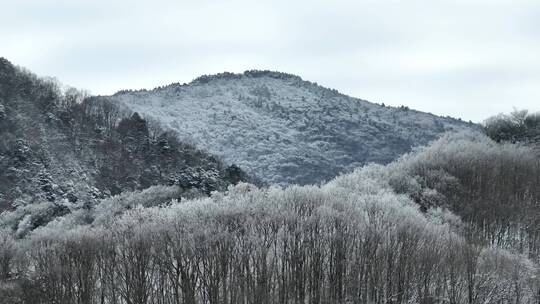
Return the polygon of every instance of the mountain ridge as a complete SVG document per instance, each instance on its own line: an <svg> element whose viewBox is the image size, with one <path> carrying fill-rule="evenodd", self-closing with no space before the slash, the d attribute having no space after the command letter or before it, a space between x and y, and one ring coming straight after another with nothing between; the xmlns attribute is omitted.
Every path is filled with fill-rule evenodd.
<svg viewBox="0 0 540 304"><path fill-rule="evenodd" d="M315 86L321 89L330 91L334 94L345 97L354 99L389 108L408 108L408 110L431 115L438 117L453 119L471 124L476 124L471 121L472 120L466 121L459 117L455 117L447 115L440 115L425 111L410 108L403 104L399 106L385 105L385 102L379 103L365 99L346 94L336 89L325 86L315 82L303 79L301 76L291 73L273 70L261 69L250 69L240 73L226 71L213 74L204 74L195 78L189 82L173 82L166 85L158 86L152 88L130 89L122 89L117 91L110 95L96 95L99 96L115 96L127 93L148 92L154 92L176 87L186 87L192 85L201 85L206 84L212 81L221 80L231 80L244 78L255 78L268 77L276 79L288 79L293 80L308 86Z"/></svg>
<svg viewBox="0 0 540 304"><path fill-rule="evenodd" d="M202 85L212 81L221 80L231 80L244 78L255 78L268 77L276 79L287 79L297 81L297 82L307 86L315 86L323 90L327 90L332 93L340 96L354 99L389 108L401 108L406 107L408 110L422 113L432 115L437 117L454 119L456 120L465 122L466 121L459 117L454 117L447 115L440 115L429 112L409 108L404 104L399 106L385 105L385 102L379 103L365 99L346 94L336 89L325 86L315 82L303 79L301 76L291 73L273 70L262 69L250 69L240 73L226 71L213 74L204 74L195 78L189 82L173 82L166 85L158 86L153 88L129 89L121 89L110 95L97 95L100 96L115 96L127 93L148 92L155 92L169 88L182 87L186 87L192 85ZM470 119L467 123L474 124Z"/></svg>

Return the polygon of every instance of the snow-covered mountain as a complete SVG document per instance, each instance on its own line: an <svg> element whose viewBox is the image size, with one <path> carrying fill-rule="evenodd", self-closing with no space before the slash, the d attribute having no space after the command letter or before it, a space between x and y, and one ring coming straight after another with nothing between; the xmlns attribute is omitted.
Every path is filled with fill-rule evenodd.
<svg viewBox="0 0 540 304"><path fill-rule="evenodd" d="M325 88L294 75L268 71L247 71L242 74L223 73L217 75L200 77L188 84L173 84L148 91L121 91L110 97L148 118L159 121L164 127L176 131L181 140L188 140L200 148L222 157L226 163L234 163L266 182L282 184L296 183L301 184L318 183L369 162L387 163L417 146L426 144L446 131L477 127L475 125L447 117L441 117L401 107L387 107L344 95L334 90Z"/></svg>

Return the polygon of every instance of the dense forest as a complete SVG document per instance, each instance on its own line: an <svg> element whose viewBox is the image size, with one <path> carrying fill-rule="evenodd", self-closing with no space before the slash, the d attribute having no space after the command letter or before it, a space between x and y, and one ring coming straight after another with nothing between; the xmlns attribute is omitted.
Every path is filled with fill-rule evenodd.
<svg viewBox="0 0 540 304"><path fill-rule="evenodd" d="M52 79L42 79L25 70L16 67L4 59L0 59L0 210L17 206L45 202L54 202L58 213L69 212L70 207L91 202L127 191L140 190L156 185L177 185L183 189L208 194L215 190L224 190L228 185L248 178L240 168L234 165L226 166L216 157L208 154L187 143L179 141L175 135L165 131L156 123L143 118L138 114L102 98L91 97L81 91L71 88L65 88Z"/></svg>
<svg viewBox="0 0 540 304"><path fill-rule="evenodd" d="M386 166L371 164L321 186L300 186L260 188L242 183L223 193L216 192L209 197L180 202L173 196L175 189L161 186L137 193L120 195L104 200L92 209L69 214L33 231L25 238L18 241L11 231L3 232L1 253L4 297L16 303L141 303L538 303L540 287L538 277L540 234L540 160L530 147L506 143L498 143L479 133L448 134L427 147L419 149ZM4 223L15 218L3 213Z"/></svg>
<svg viewBox="0 0 540 304"><path fill-rule="evenodd" d="M416 148L389 164L367 164L320 185L266 185L247 175L237 165L226 165L216 157L178 139L178 134L164 131L159 123L121 106L106 97L93 97L74 89L66 89L53 80L41 79L0 59L0 269L0 303L27 304L216 304L257 303L462 304L540 304L540 115L519 111L487 119L483 126L449 132L425 146Z"/></svg>

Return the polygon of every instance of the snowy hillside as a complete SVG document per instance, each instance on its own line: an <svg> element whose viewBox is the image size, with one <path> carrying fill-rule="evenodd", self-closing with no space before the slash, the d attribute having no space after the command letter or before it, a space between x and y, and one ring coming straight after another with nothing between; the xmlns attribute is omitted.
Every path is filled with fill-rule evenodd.
<svg viewBox="0 0 540 304"><path fill-rule="evenodd" d="M157 119L167 128L177 131L181 139L189 140L198 147L220 156L228 163L234 163L267 182L284 184L291 183L307 184L320 182L369 162L387 163L416 146L426 144L445 131L476 127L451 118L445 118L400 107L386 107L363 100L349 97L311 82L303 81L300 77L283 73L264 71L248 71L242 74L225 73L212 76L201 76L189 84L174 84L149 91L120 91L112 97L145 116Z"/></svg>
<svg viewBox="0 0 540 304"><path fill-rule="evenodd" d="M74 88L63 92L58 83L37 77L31 73L13 66L7 59L0 58L0 213L5 209L29 205L44 206L38 219L31 219L31 226L39 226L56 216L69 213L72 208L89 207L98 199L134 190L142 190L154 185L176 185L186 191L208 194L215 190L225 190L229 184L248 179L244 172L236 166L225 166L217 158L180 141L155 126L151 126L138 115L98 98L86 97Z"/></svg>

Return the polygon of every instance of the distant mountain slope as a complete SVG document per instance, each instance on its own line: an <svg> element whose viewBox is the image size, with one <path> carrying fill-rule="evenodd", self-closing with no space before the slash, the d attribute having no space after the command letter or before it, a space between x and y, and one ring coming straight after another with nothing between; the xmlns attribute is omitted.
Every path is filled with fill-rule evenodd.
<svg viewBox="0 0 540 304"><path fill-rule="evenodd" d="M110 98L127 105L131 109L161 122L165 127L176 131L181 138L191 141L198 147L220 156L228 163L235 163L266 182L285 184L292 183L305 184L321 182L369 162L388 163L415 146L424 145L446 131L473 128L477 126L462 121L411 110L406 107L386 107L344 95L337 92L303 80L297 76L277 72L263 71L247 71L242 74L225 73L212 76L201 76L189 84L174 84L149 91L120 91Z"/></svg>
<svg viewBox="0 0 540 304"><path fill-rule="evenodd" d="M56 82L38 77L13 65L7 60L0 58L0 210L17 206L45 202L59 203L51 213L67 213L72 206L90 204L97 199L127 191L144 189L154 185L177 185L184 190L195 189L208 194L213 190L224 189L230 184L246 178L245 174L236 166L226 167L215 157L179 140L147 122L137 114L102 99L89 97L74 89L62 91Z"/></svg>

